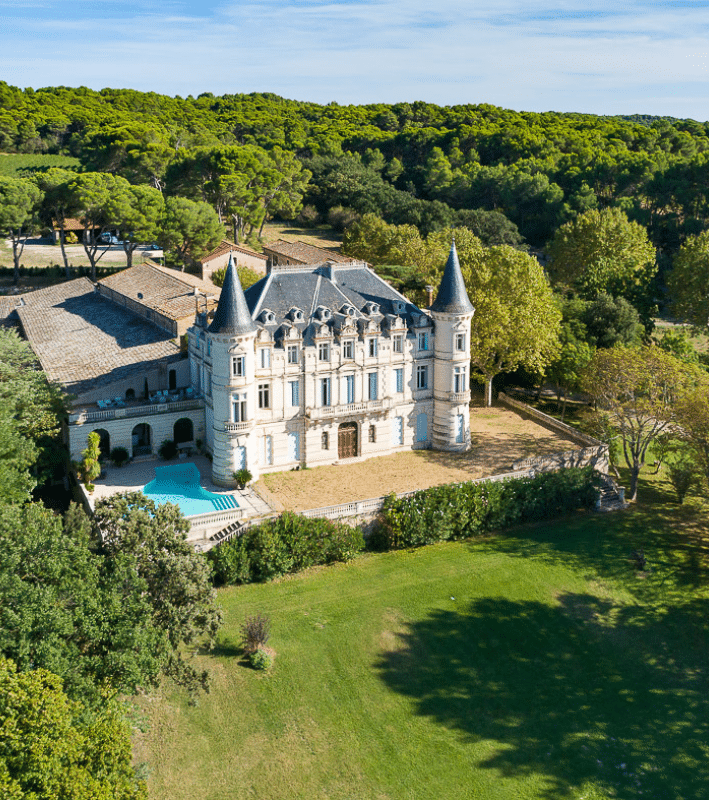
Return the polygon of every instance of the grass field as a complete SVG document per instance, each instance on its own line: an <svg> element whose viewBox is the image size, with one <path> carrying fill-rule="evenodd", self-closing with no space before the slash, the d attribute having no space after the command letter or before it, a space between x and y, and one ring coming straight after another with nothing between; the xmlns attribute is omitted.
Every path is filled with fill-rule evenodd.
<svg viewBox="0 0 709 800"><path fill-rule="evenodd" d="M26 176L37 171L42 171L51 167L57 167L67 169L79 169L80 165L79 159L70 156L37 154L8 154L0 153L0 175L16 177Z"/></svg>
<svg viewBox="0 0 709 800"><path fill-rule="evenodd" d="M321 569L270 584L227 589L219 592L226 619L217 652L202 659L213 674L213 692L191 708L180 693L170 691L144 700L151 725L137 743L136 758L148 762L153 800L259 798L440 798L523 799L530 798L701 798L709 784L709 689L707 678L707 527L701 506L676 507L664 482L644 486L640 507L609 515L582 515L552 524L541 524L473 542L443 544L413 551L363 556L347 565ZM245 666L239 646L239 627L246 613L269 613L276 660L270 673L258 673ZM627 558L630 550L642 546L653 569L638 575Z"/></svg>

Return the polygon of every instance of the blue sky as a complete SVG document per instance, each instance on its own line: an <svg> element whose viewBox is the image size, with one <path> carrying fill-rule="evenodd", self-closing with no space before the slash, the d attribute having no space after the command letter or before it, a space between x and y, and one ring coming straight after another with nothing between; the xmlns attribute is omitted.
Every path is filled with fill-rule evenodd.
<svg viewBox="0 0 709 800"><path fill-rule="evenodd" d="M445 105L484 102L523 111L576 111L604 114L643 113L709 120L709 0L654 1L506 0L260 0L227 2L74 0L0 0L0 79L22 87L55 85L132 88L182 96L210 91L214 94L267 91L294 99L345 104L423 100Z"/></svg>

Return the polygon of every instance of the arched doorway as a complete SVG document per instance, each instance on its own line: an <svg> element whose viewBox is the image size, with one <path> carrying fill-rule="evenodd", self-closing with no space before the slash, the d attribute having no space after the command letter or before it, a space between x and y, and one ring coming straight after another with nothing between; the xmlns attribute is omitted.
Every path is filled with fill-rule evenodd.
<svg viewBox="0 0 709 800"><path fill-rule="evenodd" d="M103 459L108 458L110 453L110 436L107 430L103 429L97 429L92 432L99 435L100 439L99 445L100 453L100 458Z"/></svg>
<svg viewBox="0 0 709 800"><path fill-rule="evenodd" d="M357 456L358 452L358 427L356 422L346 422L339 425L338 432L338 458L343 459Z"/></svg>
<svg viewBox="0 0 709 800"><path fill-rule="evenodd" d="M181 418L175 422L173 429L173 437L176 444L193 441L193 423L191 419L187 418Z"/></svg>
<svg viewBox="0 0 709 800"><path fill-rule="evenodd" d="M146 423L140 423L133 428L132 435L132 453L133 457L145 455L150 455L152 452L152 438L150 425Z"/></svg>

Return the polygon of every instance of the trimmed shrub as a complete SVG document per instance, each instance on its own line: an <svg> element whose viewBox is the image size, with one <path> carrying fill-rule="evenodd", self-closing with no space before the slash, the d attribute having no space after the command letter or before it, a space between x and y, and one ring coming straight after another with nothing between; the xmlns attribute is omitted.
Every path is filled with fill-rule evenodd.
<svg viewBox="0 0 709 800"><path fill-rule="evenodd" d="M115 466L119 467L126 463L129 459L129 454L126 448L121 446L117 446L112 449L110 453L110 458L112 462Z"/></svg>
<svg viewBox="0 0 709 800"><path fill-rule="evenodd" d="M440 541L469 538L487 532L534 520L554 518L581 508L594 508L598 497L600 477L591 467L542 473L532 478L517 479L501 482L465 483L433 487L404 498L388 497L380 514L380 525L371 542L371 549L379 550L415 547Z"/></svg>
<svg viewBox="0 0 709 800"><path fill-rule="evenodd" d="M158 450L159 456L164 460L170 460L176 457L178 453L177 444L172 440L164 440L161 444Z"/></svg>
<svg viewBox="0 0 709 800"><path fill-rule="evenodd" d="M293 573L312 566L348 561L364 549L364 540L360 529L341 523L319 518L310 519L288 511L276 519L267 521L248 530L239 537L209 550L208 558L212 564L215 583L229 585L270 580L281 575Z"/></svg>
<svg viewBox="0 0 709 800"><path fill-rule="evenodd" d="M249 658L250 664L254 669L263 671L267 670L271 667L273 659L269 653L262 649L258 649L255 651L250 653Z"/></svg>

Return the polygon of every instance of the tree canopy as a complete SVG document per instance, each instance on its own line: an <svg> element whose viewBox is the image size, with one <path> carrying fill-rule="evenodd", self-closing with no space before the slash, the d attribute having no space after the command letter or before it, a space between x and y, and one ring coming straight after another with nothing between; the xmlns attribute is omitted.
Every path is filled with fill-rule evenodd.
<svg viewBox="0 0 709 800"><path fill-rule="evenodd" d="M586 371L583 384L585 390L608 416L621 438L624 458L630 472L629 500L636 500L639 475L646 461L650 445L673 425L676 405L701 379L699 370L656 347L619 347L597 350Z"/></svg>
<svg viewBox="0 0 709 800"><path fill-rule="evenodd" d="M111 703L87 716L82 705L69 699L63 690L61 678L42 668L19 672L12 661L0 657L0 795L6 800L146 800L147 792L144 781L137 779L131 764L132 758L129 726Z"/></svg>
<svg viewBox="0 0 709 800"><path fill-rule="evenodd" d="M680 248L674 260L667 282L675 314L683 320L702 328L709 326L709 231L705 231L696 236L690 236Z"/></svg>
<svg viewBox="0 0 709 800"><path fill-rule="evenodd" d="M459 250L460 262L469 296L475 310L472 322L471 347L472 364L483 375L486 385L486 404L490 406L492 398L492 380L498 373L513 371L520 367L541 374L558 352L561 315L543 271L536 259L511 247L502 245L470 253Z"/></svg>
<svg viewBox="0 0 709 800"><path fill-rule="evenodd" d="M592 209L580 215L557 230L548 248L550 274L554 282L572 287L583 297L591 298L600 292L623 297L636 305L644 301L648 303L646 296L649 284L656 270L656 258L655 249L648 239L646 230L636 222L631 222L622 211L616 208L600 210Z"/></svg>

